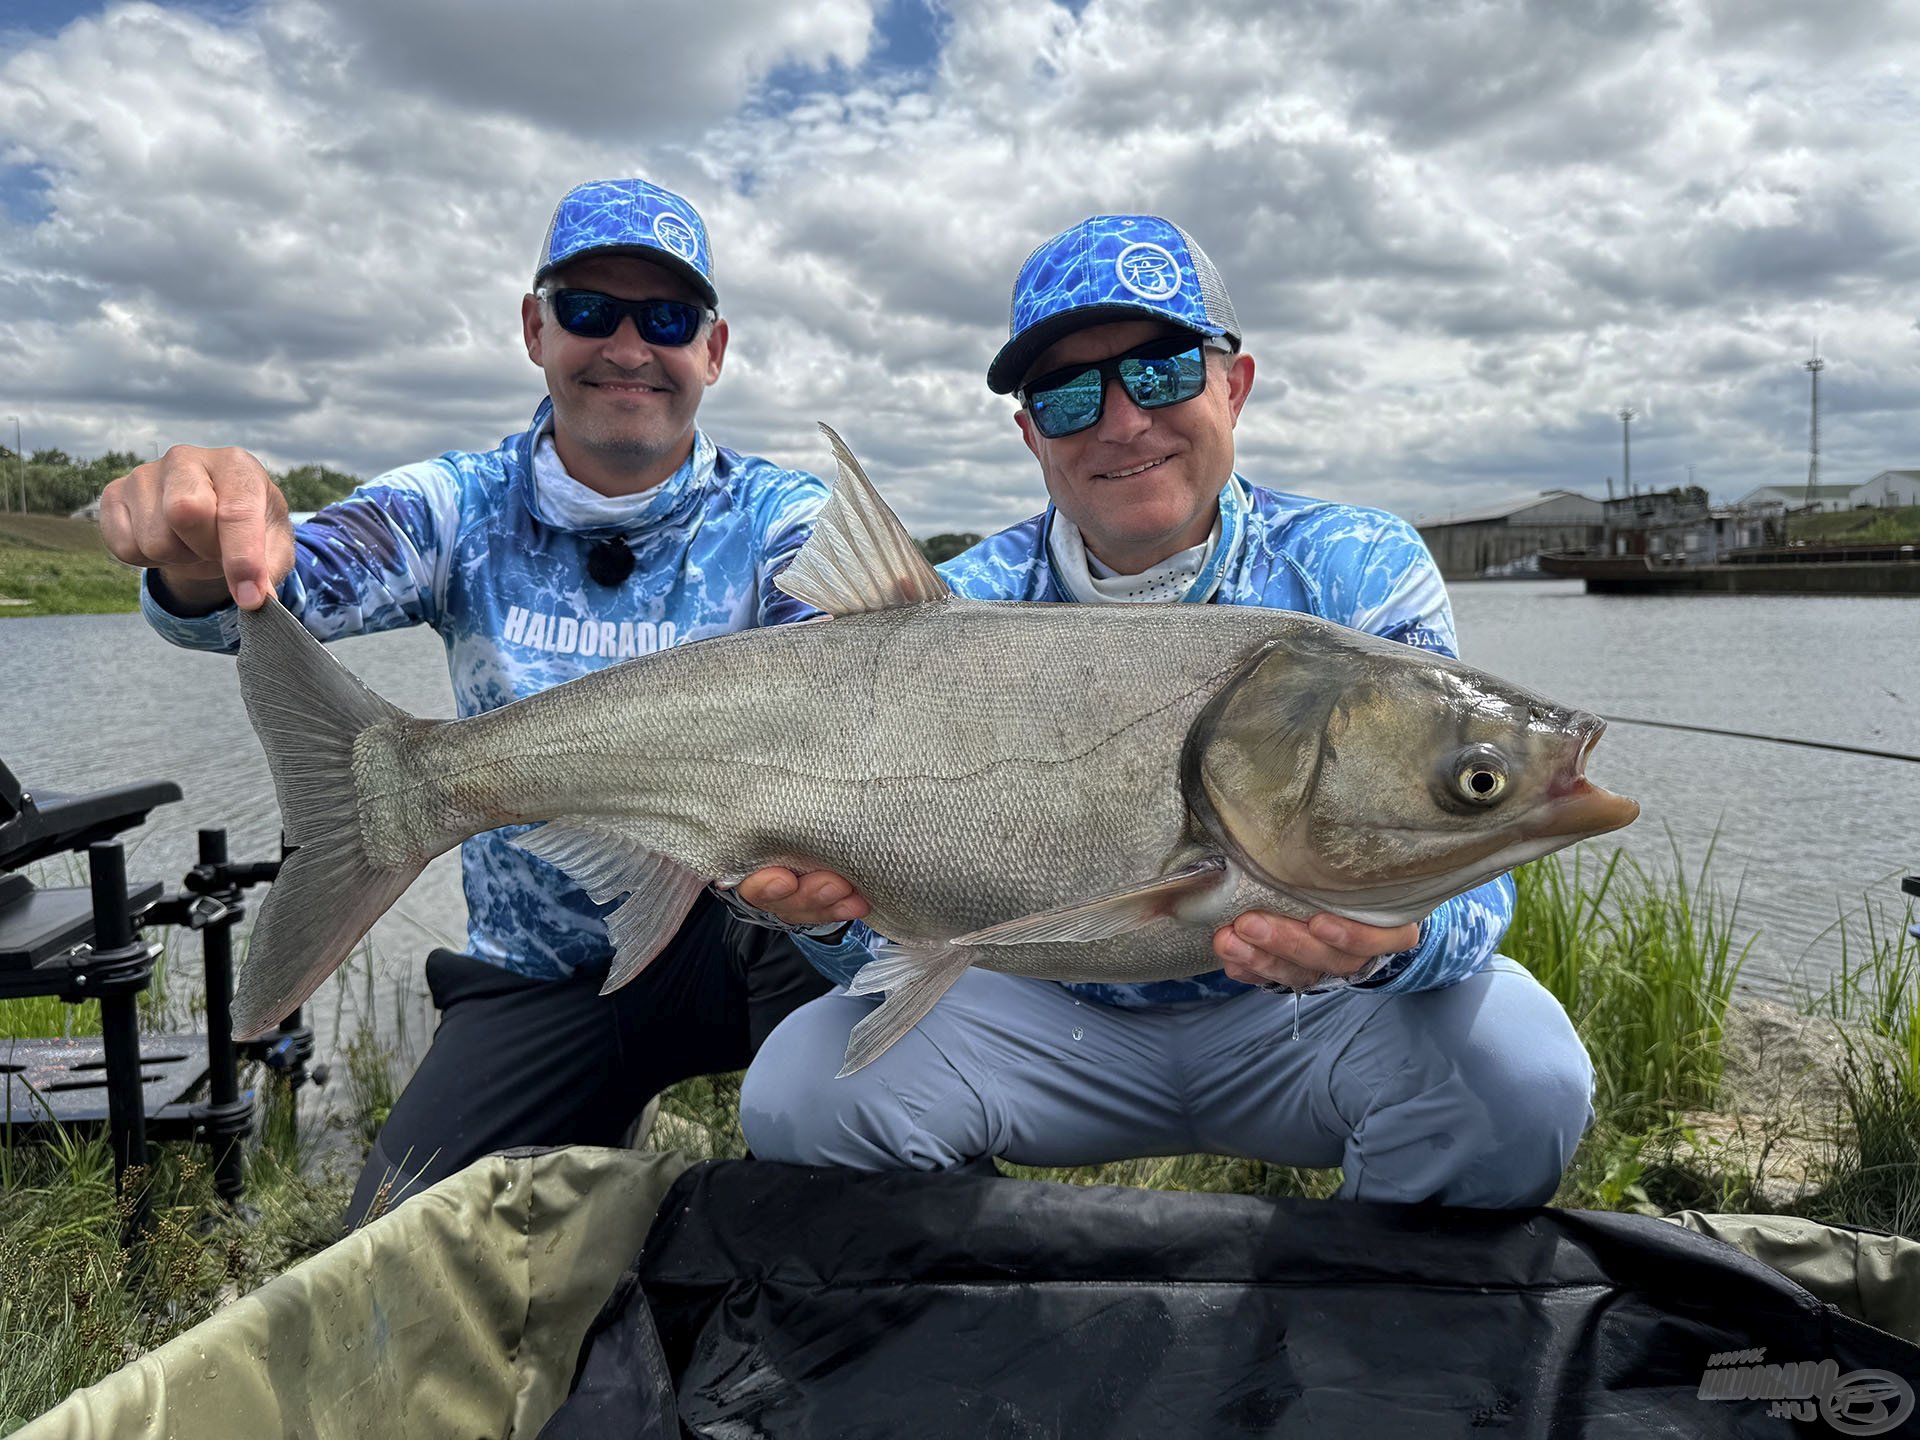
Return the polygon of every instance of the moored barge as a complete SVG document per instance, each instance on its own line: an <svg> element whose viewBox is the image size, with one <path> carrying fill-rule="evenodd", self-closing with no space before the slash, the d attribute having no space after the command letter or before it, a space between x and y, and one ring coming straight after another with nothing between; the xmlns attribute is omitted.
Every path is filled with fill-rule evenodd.
<svg viewBox="0 0 1920 1440"><path fill-rule="evenodd" d="M1542 575L1585 580L1588 593L1766 593L1848 595L1920 595L1920 542L1874 542L1866 543L1753 547L1726 551L1717 560L1691 562L1681 555L1606 554L1590 551L1553 551L1540 554L1539 565Z"/></svg>

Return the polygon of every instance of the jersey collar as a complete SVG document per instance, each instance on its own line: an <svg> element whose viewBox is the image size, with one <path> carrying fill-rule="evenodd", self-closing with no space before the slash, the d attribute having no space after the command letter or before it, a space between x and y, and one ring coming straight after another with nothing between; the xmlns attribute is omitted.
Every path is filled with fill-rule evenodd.
<svg viewBox="0 0 1920 1440"><path fill-rule="evenodd" d="M1239 556L1244 538L1250 502L1242 479L1235 473L1219 493L1218 537L1203 562L1199 572L1178 603L1207 603L1213 599L1228 568ZM1050 503L1045 513L1041 536L1040 558L1047 571L1043 591L1055 600L1066 601L1072 599L1053 564L1051 546L1057 508Z"/></svg>
<svg viewBox="0 0 1920 1440"><path fill-rule="evenodd" d="M713 478L717 449L704 430L697 427L690 456L671 476L645 492L624 496L604 496L570 476L550 443L553 426L551 399L543 400L525 437L524 453L527 505L537 520L552 528L570 531L629 532L653 527L672 517L689 498L704 491Z"/></svg>

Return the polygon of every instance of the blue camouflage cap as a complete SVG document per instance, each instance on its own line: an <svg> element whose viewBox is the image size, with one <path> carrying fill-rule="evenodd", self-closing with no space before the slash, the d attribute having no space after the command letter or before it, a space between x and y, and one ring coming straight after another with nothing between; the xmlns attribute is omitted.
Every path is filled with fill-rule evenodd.
<svg viewBox="0 0 1920 1440"><path fill-rule="evenodd" d="M1015 391L1032 361L1061 336L1089 325L1142 318L1164 319L1209 337L1227 337L1237 350L1241 337L1239 323L1222 279L1203 250L1184 229L1161 217L1146 215L1093 216L1046 241L1023 264L1013 290L1009 340L990 364L987 384L997 394Z"/></svg>
<svg viewBox="0 0 1920 1440"><path fill-rule="evenodd" d="M635 255L682 275L710 307L718 304L712 280L711 252L706 228L696 209L683 197L638 178L586 182L573 188L559 202L549 227L535 272L536 284L562 264L589 253L622 253Z"/></svg>

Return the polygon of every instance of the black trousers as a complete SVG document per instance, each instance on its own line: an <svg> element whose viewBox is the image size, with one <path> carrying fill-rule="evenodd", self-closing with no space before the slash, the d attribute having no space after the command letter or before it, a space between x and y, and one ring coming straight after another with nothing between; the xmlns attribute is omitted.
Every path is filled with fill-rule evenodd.
<svg viewBox="0 0 1920 1440"><path fill-rule="evenodd" d="M673 941L637 978L608 997L599 996L605 970L560 980L532 979L453 951L436 949L426 962L426 977L440 1020L427 1053L397 1101L371 1149L346 1215L350 1226L362 1222L385 1186L384 1209L495 1150L569 1144L617 1145L651 1097L683 1079L744 1068L773 1028L792 1010L831 988L786 935L744 924L711 895L702 895Z"/></svg>

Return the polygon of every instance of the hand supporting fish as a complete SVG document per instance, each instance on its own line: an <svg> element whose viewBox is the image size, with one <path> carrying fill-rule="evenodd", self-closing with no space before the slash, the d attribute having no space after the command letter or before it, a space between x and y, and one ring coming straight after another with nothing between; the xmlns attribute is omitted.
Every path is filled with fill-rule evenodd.
<svg viewBox="0 0 1920 1440"><path fill-rule="evenodd" d="M893 943L854 977L850 991L887 997L853 1032L846 1069L866 1064L915 1025L970 965L1060 980L1125 983L1190 976L1215 968L1208 937L1249 911L1402 930L1444 901L1516 865L1632 821L1639 807L1588 782L1584 765L1605 724L1459 663L1298 613L1236 606L1123 607L973 602L953 598L831 430L841 478L808 543L776 583L832 618L724 635L615 665L484 714L452 722L416 719L364 689L274 600L240 615L242 692L274 777L290 854L262 909L233 1003L236 1034L259 1035L307 998L433 857L490 828L538 824L515 842L566 872L596 901L609 903L610 989L634 978L676 933L703 888L769 867L846 876L870 905L869 925Z"/></svg>
<svg viewBox="0 0 1920 1440"><path fill-rule="evenodd" d="M1367 925L1322 912L1306 921L1272 912L1251 911L1214 930L1211 951L1229 979L1277 991L1310 991L1331 978L1350 980L1372 972L1378 959L1413 949L1419 942L1419 924L1412 922L1393 927ZM872 907L847 879L826 870L801 876L784 867L765 867L742 879L736 891L743 902L774 917L790 927L809 928L864 919Z"/></svg>

